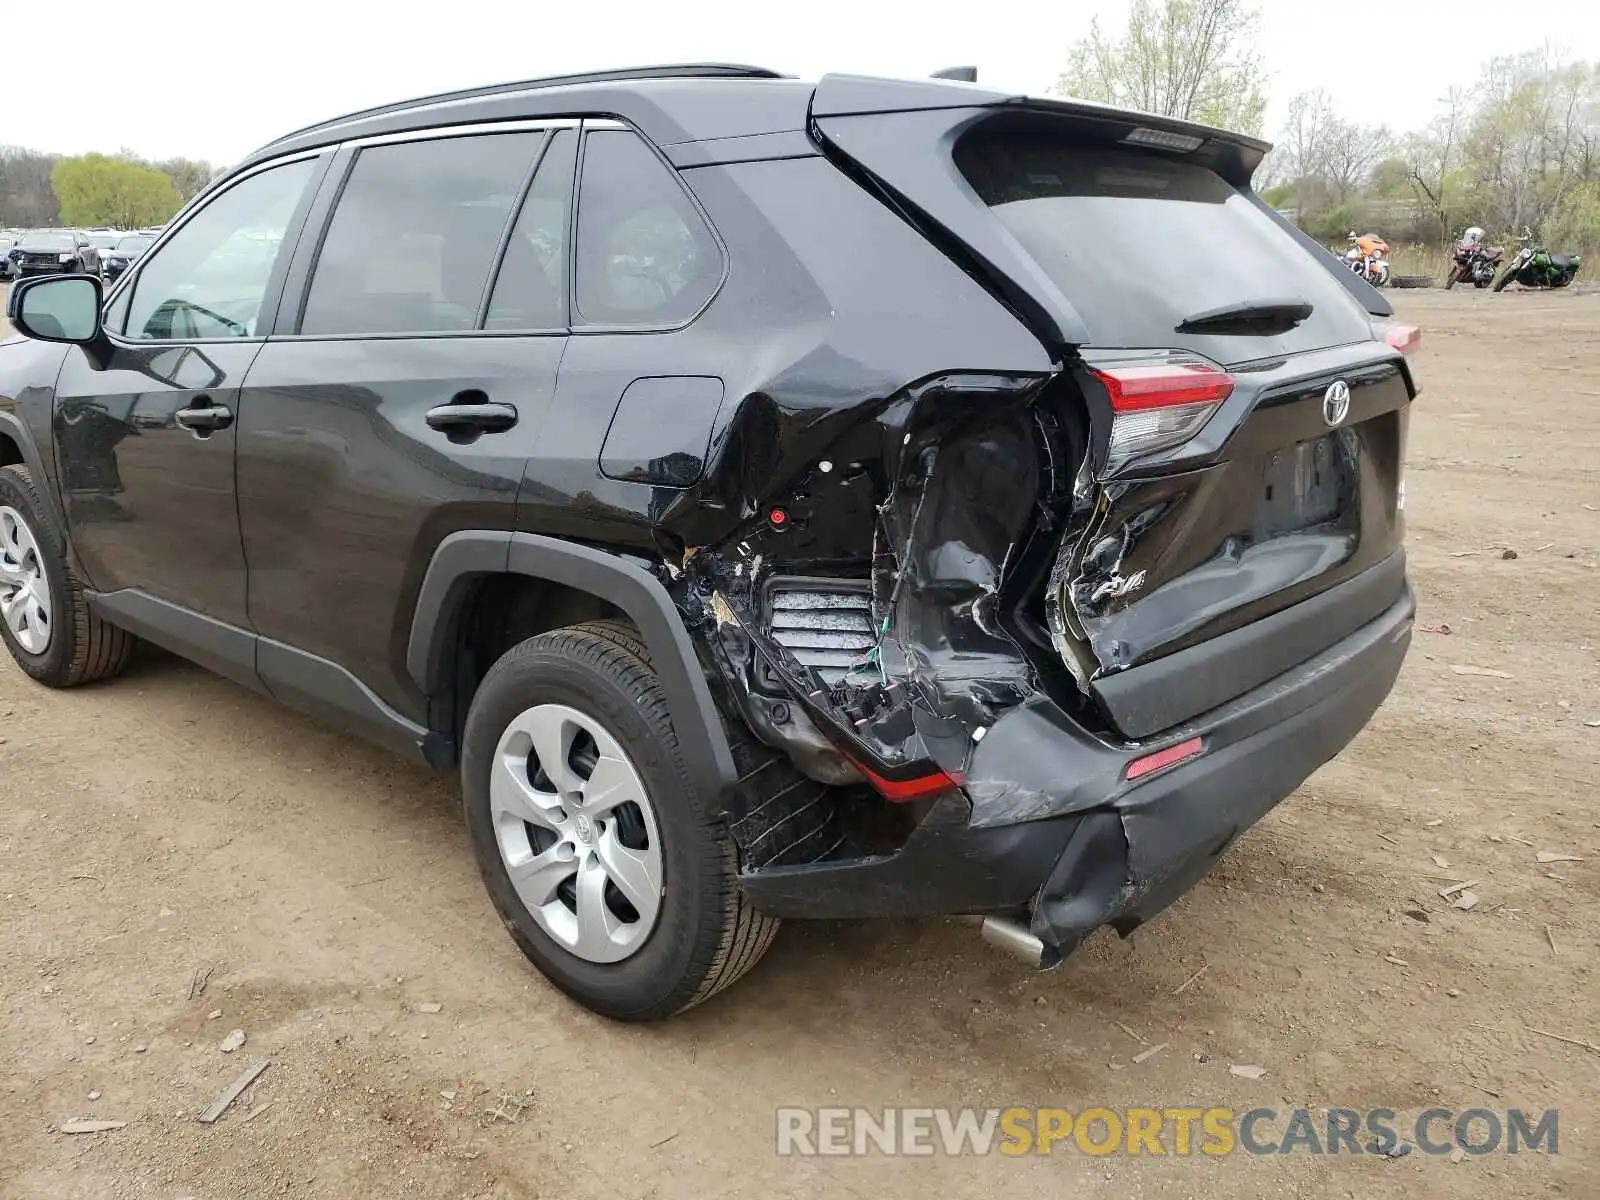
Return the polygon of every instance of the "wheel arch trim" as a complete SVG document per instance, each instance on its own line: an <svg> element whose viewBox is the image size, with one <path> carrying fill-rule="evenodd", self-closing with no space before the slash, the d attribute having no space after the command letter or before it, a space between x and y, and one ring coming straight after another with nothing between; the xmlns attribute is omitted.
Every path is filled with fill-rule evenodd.
<svg viewBox="0 0 1600 1200"><path fill-rule="evenodd" d="M602 550L536 534L499 531L462 531L447 536L436 549L421 584L407 642L405 667L423 694L435 698L449 686L449 665L460 619L473 587L488 575L511 574L552 582L594 595L620 608L638 627L662 686L682 754L696 784L713 801L737 779L733 759L721 718L684 623L665 588L653 575L629 560Z"/></svg>
<svg viewBox="0 0 1600 1200"><path fill-rule="evenodd" d="M18 415L10 411L0 410L0 437L15 443L22 458L22 465L26 467L33 479L36 492L46 506L56 534L68 548L71 544L70 533L65 523L58 496L56 496L54 474L46 470L46 463L28 428Z"/></svg>

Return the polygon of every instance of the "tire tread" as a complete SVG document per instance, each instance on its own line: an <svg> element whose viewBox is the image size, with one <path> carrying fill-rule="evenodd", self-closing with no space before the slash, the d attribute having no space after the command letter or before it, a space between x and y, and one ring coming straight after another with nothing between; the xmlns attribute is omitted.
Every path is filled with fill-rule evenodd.
<svg viewBox="0 0 1600 1200"><path fill-rule="evenodd" d="M670 711L645 645L631 621L602 619L553 630L522 641L504 654L489 671L479 688L481 694L525 657L557 655L607 677L629 695L647 724L664 732L667 757L693 812L710 830L698 866L702 880L711 887L708 901L699 914L699 935L680 984L659 1002L639 1011L610 1013L623 1019L648 1020L669 1017L701 1003L735 982L757 964L773 941L781 923L752 909L738 884L738 856L725 813L715 812L695 789L671 731Z"/></svg>
<svg viewBox="0 0 1600 1200"><path fill-rule="evenodd" d="M35 669L25 662L21 664L30 676L49 686L66 688L114 677L126 667L136 644L136 638L126 631L100 618L88 605L81 582L73 571L65 551L64 539L47 519L47 512L30 472L25 466L11 465L0 469L26 498L36 540L48 544L48 551L56 560L66 584L62 607L71 627L72 653L65 662L50 670Z"/></svg>
<svg viewBox="0 0 1600 1200"><path fill-rule="evenodd" d="M737 882L737 864L731 851L726 849L719 854L720 899L726 916L722 939L710 961L700 986L679 1012L697 1005L735 982L757 964L775 940L781 922L757 912L746 902ZM631 622L609 619L572 627L573 632L581 631L608 642L639 662L648 675L659 705L662 721L668 721L665 700L656 687L648 650ZM714 840L725 847L732 844L724 829L724 836Z"/></svg>

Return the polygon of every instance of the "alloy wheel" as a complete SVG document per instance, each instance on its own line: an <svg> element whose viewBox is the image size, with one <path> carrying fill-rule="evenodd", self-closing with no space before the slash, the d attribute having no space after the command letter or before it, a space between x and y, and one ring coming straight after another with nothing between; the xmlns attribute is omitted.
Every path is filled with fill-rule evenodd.
<svg viewBox="0 0 1600 1200"><path fill-rule="evenodd" d="M12 507L0 507L0 615L20 647L31 655L45 654L51 640L52 599L49 581L44 571L37 540L20 513Z"/></svg>
<svg viewBox="0 0 1600 1200"><path fill-rule="evenodd" d="M594 718L565 705L546 704L527 709L512 721L501 736L491 768L490 810L500 857L518 896L539 927L568 952L593 963L615 963L629 957L644 944L660 914L664 860L656 816L639 774L615 738Z"/></svg>

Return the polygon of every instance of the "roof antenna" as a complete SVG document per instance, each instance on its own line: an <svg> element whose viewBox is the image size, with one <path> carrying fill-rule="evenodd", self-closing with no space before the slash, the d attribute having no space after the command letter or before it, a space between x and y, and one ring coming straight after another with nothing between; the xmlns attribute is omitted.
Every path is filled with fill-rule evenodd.
<svg viewBox="0 0 1600 1200"><path fill-rule="evenodd" d="M930 76L933 78L976 83L977 79L977 66L956 66L936 71Z"/></svg>

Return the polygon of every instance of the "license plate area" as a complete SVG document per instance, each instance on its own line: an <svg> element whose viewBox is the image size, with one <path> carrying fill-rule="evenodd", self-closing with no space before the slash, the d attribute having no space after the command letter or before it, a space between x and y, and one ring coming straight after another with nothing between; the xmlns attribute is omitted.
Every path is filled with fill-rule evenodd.
<svg viewBox="0 0 1600 1200"><path fill-rule="evenodd" d="M1336 521L1353 507L1359 448L1355 431L1344 428L1265 455L1261 473L1261 490L1252 534L1257 542L1286 534L1314 529Z"/></svg>

